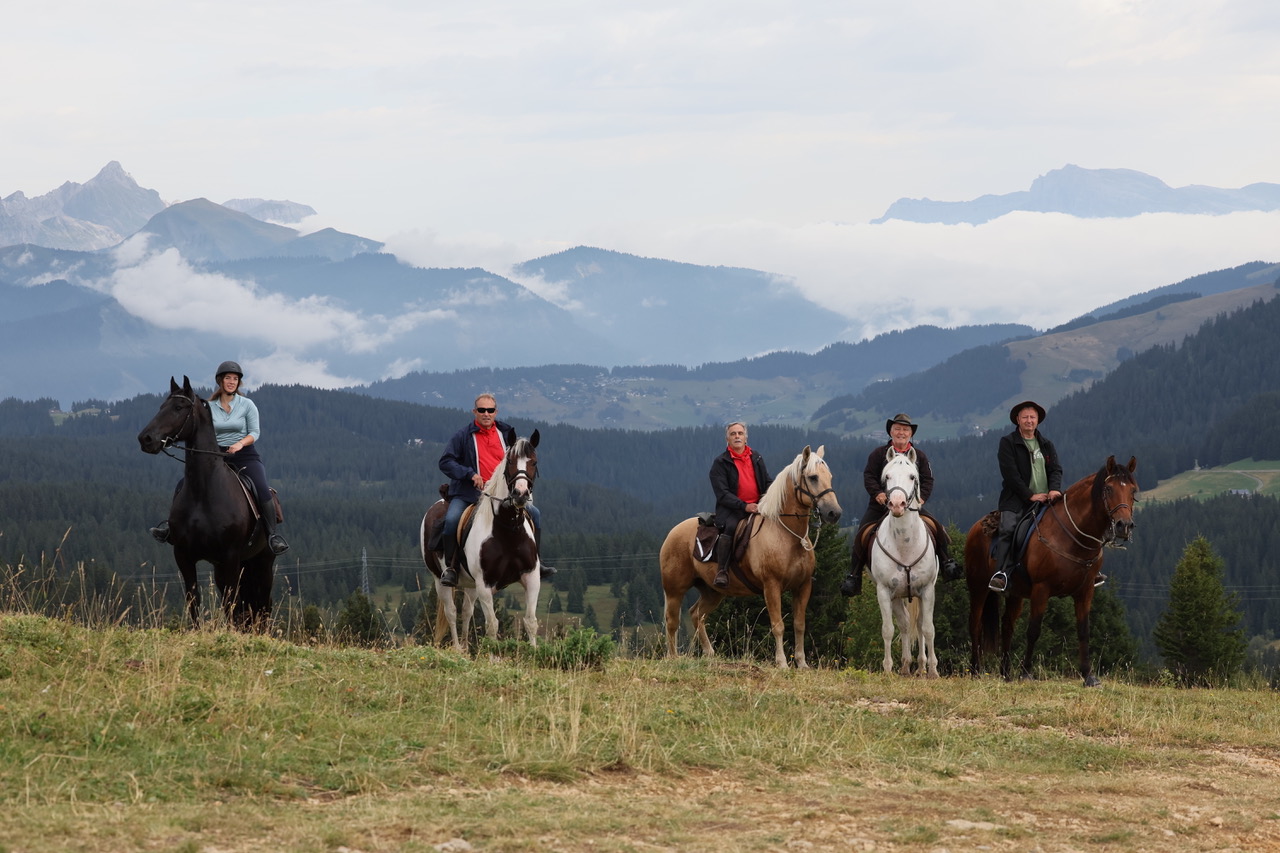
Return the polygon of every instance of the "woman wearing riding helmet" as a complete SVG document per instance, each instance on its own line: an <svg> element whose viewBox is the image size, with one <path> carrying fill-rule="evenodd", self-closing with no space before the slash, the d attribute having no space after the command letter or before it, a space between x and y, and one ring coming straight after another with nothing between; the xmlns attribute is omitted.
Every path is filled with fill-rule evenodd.
<svg viewBox="0 0 1280 853"><path fill-rule="evenodd" d="M214 392L208 397L217 442L226 454L225 461L235 470L248 476L253 483L257 493L260 515L266 528L269 548L276 555L284 553L290 547L277 531L275 509L269 488L264 465L256 447L260 434L258 410L255 404L239 392L244 373L237 362L225 361L217 368ZM170 523L166 520L150 531L153 537L162 544L168 541Z"/></svg>

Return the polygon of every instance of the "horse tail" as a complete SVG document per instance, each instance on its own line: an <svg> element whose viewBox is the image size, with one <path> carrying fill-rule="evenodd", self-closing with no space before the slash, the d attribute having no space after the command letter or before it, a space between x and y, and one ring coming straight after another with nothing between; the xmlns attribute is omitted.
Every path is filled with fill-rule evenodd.
<svg viewBox="0 0 1280 853"><path fill-rule="evenodd" d="M1001 600L1001 596L997 592L988 591L982 612L982 648L985 653L994 653L998 647Z"/></svg>

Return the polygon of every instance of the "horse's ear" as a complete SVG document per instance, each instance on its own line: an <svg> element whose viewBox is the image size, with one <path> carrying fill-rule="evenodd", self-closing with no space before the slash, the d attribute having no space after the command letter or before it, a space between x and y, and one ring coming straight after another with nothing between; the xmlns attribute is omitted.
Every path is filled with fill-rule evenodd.
<svg viewBox="0 0 1280 853"><path fill-rule="evenodd" d="M802 468L807 465L810 456L812 451L810 446L806 445L803 450L801 456L801 466Z"/></svg>
<svg viewBox="0 0 1280 853"><path fill-rule="evenodd" d="M536 448L538 445L540 437L538 429L535 429L528 440L532 448Z"/></svg>
<svg viewBox="0 0 1280 853"><path fill-rule="evenodd" d="M914 464L918 464L918 459L916 451L913 445L905 454L910 461Z"/></svg>
<svg viewBox="0 0 1280 853"><path fill-rule="evenodd" d="M174 379L171 375L170 386L171 390L170 391L171 394L176 394L181 390Z"/></svg>
<svg viewBox="0 0 1280 853"><path fill-rule="evenodd" d="M820 445L815 454L820 458L824 458L825 449L825 445Z"/></svg>
<svg viewBox="0 0 1280 853"><path fill-rule="evenodd" d="M1127 467L1129 472L1132 473L1136 470L1137 461L1135 456L1132 455Z"/></svg>
<svg viewBox="0 0 1280 853"><path fill-rule="evenodd" d="M1114 474L1117 468L1114 455L1110 455L1107 459L1105 464L1105 468L1109 474Z"/></svg>
<svg viewBox="0 0 1280 853"><path fill-rule="evenodd" d="M190 395L193 393L193 390L188 376L184 375L184 380L182 388L183 393Z"/></svg>

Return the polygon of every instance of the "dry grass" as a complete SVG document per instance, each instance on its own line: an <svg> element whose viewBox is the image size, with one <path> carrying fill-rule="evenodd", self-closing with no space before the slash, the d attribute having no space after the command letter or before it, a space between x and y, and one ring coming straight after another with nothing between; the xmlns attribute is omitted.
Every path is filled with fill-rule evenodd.
<svg viewBox="0 0 1280 853"><path fill-rule="evenodd" d="M446 849L511 850L1086 850L1274 849L1280 842L1278 696L1264 691L1188 691L1114 683L1093 691L1065 681L1011 684L989 679L911 680L852 671L785 672L742 660L614 660L605 671L560 671L415 647L387 651L297 646L280 640L221 632L79 626L64 620L13 613L0 616L0 783L4 801L0 850L399 851Z"/></svg>

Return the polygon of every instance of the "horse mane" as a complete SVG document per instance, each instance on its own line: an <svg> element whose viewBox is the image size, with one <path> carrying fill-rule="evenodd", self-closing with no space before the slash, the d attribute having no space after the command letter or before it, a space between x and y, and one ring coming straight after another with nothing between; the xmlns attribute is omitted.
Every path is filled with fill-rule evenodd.
<svg viewBox="0 0 1280 853"><path fill-rule="evenodd" d="M803 463L804 455L802 451L795 458L773 482L758 502L758 512L762 517L779 519L787 495L793 484L798 483L807 470ZM810 452L807 469L813 469L827 463L815 452Z"/></svg>

